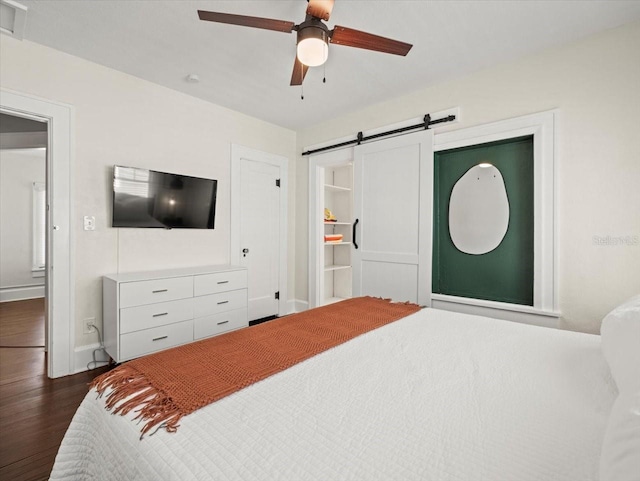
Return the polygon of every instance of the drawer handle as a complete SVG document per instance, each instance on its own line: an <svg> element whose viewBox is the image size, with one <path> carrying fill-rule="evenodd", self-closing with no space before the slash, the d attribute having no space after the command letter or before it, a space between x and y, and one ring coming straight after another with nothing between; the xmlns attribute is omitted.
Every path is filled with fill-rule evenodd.
<svg viewBox="0 0 640 481"><path fill-rule="evenodd" d="M217 325L221 325L225 324L229 322L230 321L226 320L224 321L218 322Z"/></svg>
<svg viewBox="0 0 640 481"><path fill-rule="evenodd" d="M220 305L225 304L229 302L230 301L226 300L224 301L219 302L216 304Z"/></svg>
<svg viewBox="0 0 640 481"><path fill-rule="evenodd" d="M159 293L166 292L169 290L167 289L161 289L159 290L153 290L152 293Z"/></svg>
<svg viewBox="0 0 640 481"><path fill-rule="evenodd" d="M164 312L164 313L153 314L152 317L159 317L168 315L168 312Z"/></svg>
<svg viewBox="0 0 640 481"><path fill-rule="evenodd" d="M164 336L152 339L153 342L165 339L169 338L168 337L167 335Z"/></svg>
<svg viewBox="0 0 640 481"><path fill-rule="evenodd" d="M226 281L220 281L216 283L218 284L225 284L229 282L228 280L224 280Z"/></svg>

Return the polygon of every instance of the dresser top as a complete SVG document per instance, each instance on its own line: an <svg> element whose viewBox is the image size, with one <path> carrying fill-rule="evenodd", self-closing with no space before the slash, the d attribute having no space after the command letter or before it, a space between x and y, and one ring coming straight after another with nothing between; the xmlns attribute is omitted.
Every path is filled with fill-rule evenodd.
<svg viewBox="0 0 640 481"><path fill-rule="evenodd" d="M240 270L245 270L245 267L235 265L225 264L223 265L214 265L178 268L161 270L147 271L112 274L103 276L104 278L112 280L116 282L131 282L156 279L191 276Z"/></svg>

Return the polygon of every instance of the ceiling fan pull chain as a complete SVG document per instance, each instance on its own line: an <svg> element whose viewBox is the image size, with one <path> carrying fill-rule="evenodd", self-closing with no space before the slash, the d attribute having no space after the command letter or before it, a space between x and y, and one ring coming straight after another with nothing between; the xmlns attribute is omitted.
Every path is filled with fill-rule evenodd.
<svg viewBox="0 0 640 481"><path fill-rule="evenodd" d="M301 86L301 100L304 100L304 88L302 83Z"/></svg>
<svg viewBox="0 0 640 481"><path fill-rule="evenodd" d="M323 64L323 83L326 83L326 64L327 63Z"/></svg>

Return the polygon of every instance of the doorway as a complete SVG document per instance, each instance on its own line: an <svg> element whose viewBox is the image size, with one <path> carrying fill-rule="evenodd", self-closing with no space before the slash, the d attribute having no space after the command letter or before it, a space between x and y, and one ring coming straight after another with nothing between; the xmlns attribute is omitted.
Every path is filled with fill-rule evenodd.
<svg viewBox="0 0 640 481"><path fill-rule="evenodd" d="M47 348L47 374L51 379L75 373L75 359L73 351L74 339L74 285L72 259L72 233L71 216L73 207L71 194L73 111L71 106L52 102L1 88L1 98L0 113L46 124L46 149L45 242L46 269L44 269L45 283L45 311L46 327L45 344Z"/></svg>
<svg viewBox="0 0 640 481"><path fill-rule="evenodd" d="M33 349L31 356L44 360L46 340L45 291L46 253L46 173L47 123L0 112L0 348L10 349L4 357L20 350Z"/></svg>

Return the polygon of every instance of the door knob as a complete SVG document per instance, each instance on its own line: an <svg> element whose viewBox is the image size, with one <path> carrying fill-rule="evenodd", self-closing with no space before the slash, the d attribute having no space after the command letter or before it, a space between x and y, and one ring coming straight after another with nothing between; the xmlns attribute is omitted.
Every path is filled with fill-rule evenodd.
<svg viewBox="0 0 640 481"><path fill-rule="evenodd" d="M248 248L244 248L242 249L243 257L246 257L246 255L249 251L249 249Z"/></svg>

